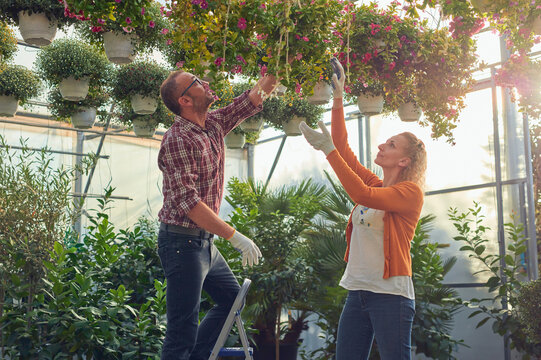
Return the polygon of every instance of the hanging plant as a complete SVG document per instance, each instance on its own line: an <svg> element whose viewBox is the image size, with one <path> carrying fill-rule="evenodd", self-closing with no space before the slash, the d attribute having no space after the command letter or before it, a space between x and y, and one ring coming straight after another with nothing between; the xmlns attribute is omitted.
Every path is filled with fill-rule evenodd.
<svg viewBox="0 0 541 360"><path fill-rule="evenodd" d="M24 11L30 14L35 14L42 13L50 20L56 22L57 26L62 29L74 23L75 19L64 16L64 6L62 2L57 0L10 0L8 1L0 1L0 21L6 22L12 25L19 25L19 12Z"/></svg>
<svg viewBox="0 0 541 360"><path fill-rule="evenodd" d="M131 103L124 101L119 103L118 109L115 113L115 121L127 126L135 131L137 136L144 137L149 137L153 136L155 129L160 125L165 128L169 128L174 122L175 115L169 111L162 102L159 103L155 112L151 114L143 115L136 114L131 107ZM137 129L141 129L141 133L138 133Z"/></svg>
<svg viewBox="0 0 541 360"><path fill-rule="evenodd" d="M14 55L17 51L17 40L14 32L4 21L0 21L0 61L5 62L11 60Z"/></svg>
<svg viewBox="0 0 541 360"><path fill-rule="evenodd" d="M98 117L106 116L107 112L104 106L109 102L110 96L104 88L93 84L90 88L87 96L83 100L77 101L69 101L64 99L59 89L55 89L50 92L48 96L49 108L51 114L56 120L64 122L71 123L71 119L73 115L81 111L81 109L90 108L94 108Z"/></svg>
<svg viewBox="0 0 541 360"><path fill-rule="evenodd" d="M23 66L17 65L2 65L0 68L0 95L5 96L13 96L18 100L21 105L25 104L29 99L37 96L40 88L40 81L37 75Z"/></svg>

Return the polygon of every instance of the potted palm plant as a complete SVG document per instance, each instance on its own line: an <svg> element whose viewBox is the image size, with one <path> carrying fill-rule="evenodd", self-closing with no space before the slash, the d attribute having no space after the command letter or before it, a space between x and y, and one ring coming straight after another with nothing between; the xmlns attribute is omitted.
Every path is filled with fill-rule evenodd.
<svg viewBox="0 0 541 360"><path fill-rule="evenodd" d="M28 99L37 96L40 88L40 79L31 71L22 66L16 65L1 65L0 74L0 115L7 116L14 116L20 103L21 105L26 103Z"/></svg>
<svg viewBox="0 0 541 360"><path fill-rule="evenodd" d="M95 85L90 88L88 95L84 99L77 101L71 101L64 99L59 89L54 89L48 94L49 108L53 117L60 121L71 122L75 128L84 129L90 128L94 125L97 115L102 116L107 113L103 107L109 100L109 96L104 88Z"/></svg>
<svg viewBox="0 0 541 360"><path fill-rule="evenodd" d="M14 31L4 22L0 20L0 62L5 62L10 60L17 51L17 40Z"/></svg>
<svg viewBox="0 0 541 360"><path fill-rule="evenodd" d="M128 100L131 105L134 112L138 114L145 115L152 114L156 109L160 101L159 96L160 85L168 77L168 71L156 62L152 61L136 61L134 63L123 65L115 73L112 86L113 88L112 94L115 99L119 101L123 101Z"/></svg>
<svg viewBox="0 0 541 360"><path fill-rule="evenodd" d="M50 46L45 47L39 51L36 63L36 67L39 74L51 84L59 86L60 92L65 99L71 101L79 101L85 98L88 92L89 84L101 84L108 80L108 75L110 72L110 66L108 61L104 54L97 49L89 45L78 40L67 38L63 38L53 41Z"/></svg>
<svg viewBox="0 0 541 360"><path fill-rule="evenodd" d="M10 1L4 1L0 2L0 20L18 26L24 41L32 45L41 46L49 45L55 36L57 28L61 28L73 23L74 19L64 16L64 7L63 3L56 0L14 0Z"/></svg>

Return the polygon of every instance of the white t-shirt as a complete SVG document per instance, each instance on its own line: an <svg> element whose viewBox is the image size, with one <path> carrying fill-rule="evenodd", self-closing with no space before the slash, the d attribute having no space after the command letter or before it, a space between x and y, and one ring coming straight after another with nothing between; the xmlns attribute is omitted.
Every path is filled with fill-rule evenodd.
<svg viewBox="0 0 541 360"><path fill-rule="evenodd" d="M359 205L353 210L352 219L353 228L350 243L349 257L346 269L340 282L340 286L348 290L364 290L376 293L382 293L400 295L410 299L415 299L413 283L410 276L392 276L386 279L383 278L384 266L383 234L384 228L383 217L385 212L382 210L376 210Z"/></svg>

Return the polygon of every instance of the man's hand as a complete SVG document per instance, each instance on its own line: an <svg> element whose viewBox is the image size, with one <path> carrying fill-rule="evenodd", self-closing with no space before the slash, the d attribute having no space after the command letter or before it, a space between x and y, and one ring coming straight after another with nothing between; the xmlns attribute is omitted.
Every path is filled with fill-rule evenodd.
<svg viewBox="0 0 541 360"><path fill-rule="evenodd" d="M255 243L250 239L239 232L235 230L235 231L232 237L228 239L233 246L242 253L242 263L243 267L247 265L251 266L259 264L259 259L262 255L259 249Z"/></svg>
<svg viewBox="0 0 541 360"><path fill-rule="evenodd" d="M338 71L340 75L339 79L335 72L332 76L333 90L333 97L336 98L342 98L343 96L343 92L345 81L345 75L344 70L341 64L336 58L332 58L331 60L331 64L333 69L333 71Z"/></svg>
<svg viewBox="0 0 541 360"><path fill-rule="evenodd" d="M335 149L331 136L323 122L319 120L318 125L322 131L321 133L311 129L304 121L300 123L299 128L302 133L308 142L317 150L321 150L327 155Z"/></svg>

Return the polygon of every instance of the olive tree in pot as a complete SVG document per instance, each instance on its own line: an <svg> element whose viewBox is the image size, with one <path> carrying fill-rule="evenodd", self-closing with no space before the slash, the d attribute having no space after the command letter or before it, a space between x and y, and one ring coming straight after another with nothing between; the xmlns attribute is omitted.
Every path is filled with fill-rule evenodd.
<svg viewBox="0 0 541 360"><path fill-rule="evenodd" d="M10 0L10 1L0 1L0 20L5 21L12 25L17 25L25 42L32 45L41 46L49 45L55 36L57 28L63 28L73 23L75 19L64 16L64 7L63 3L57 0Z"/></svg>
<svg viewBox="0 0 541 360"><path fill-rule="evenodd" d="M7 116L14 116L17 110L19 103L22 104L26 103L28 99L37 96L40 88L40 80L33 72L20 65L2 65L0 69L0 115Z"/></svg>
<svg viewBox="0 0 541 360"><path fill-rule="evenodd" d="M133 63L121 66L115 74L113 81L113 90L112 95L118 101L128 101L136 114L145 115L152 114L156 109L160 101L159 96L160 87L162 83L168 76L168 72L164 67L153 61L137 61Z"/></svg>
<svg viewBox="0 0 541 360"><path fill-rule="evenodd" d="M252 279L252 286L247 296L247 307L243 313L249 317L258 333L253 337L256 347L255 359L295 359L301 333L306 327L307 312L302 311L296 316L289 316L286 324L282 320L284 311L291 308L293 302L305 293L306 288L318 283L303 258L296 256L295 251L301 244L301 233L312 227L312 221L320 209L324 186L313 183L309 180L293 185L270 190L265 186L250 181L242 182L237 179L232 179L227 186L229 193L225 200L235 209L230 217L229 222L237 229L254 240L262 252L263 258L258 265L243 270L243 277Z"/></svg>
<svg viewBox="0 0 541 360"><path fill-rule="evenodd" d="M64 99L61 94L59 89L55 89L49 93L48 99L50 112L59 121L71 122L75 128L85 129L90 128L93 126L97 116L104 116L107 111L103 108L109 99L109 96L103 87L94 86L90 88L88 95L83 100L77 101L69 101Z"/></svg>
<svg viewBox="0 0 541 360"><path fill-rule="evenodd" d="M79 40L64 38L55 41L50 45L40 50L37 57L36 66L38 73L49 83L54 86L58 86L63 98L70 101L79 101L84 99L88 95L89 84L104 84L108 79L110 65L104 54L97 49Z"/></svg>

